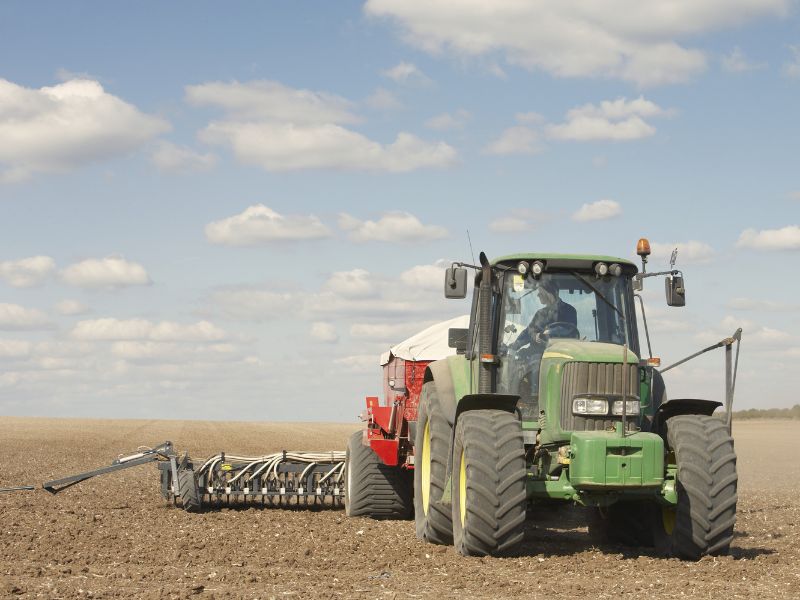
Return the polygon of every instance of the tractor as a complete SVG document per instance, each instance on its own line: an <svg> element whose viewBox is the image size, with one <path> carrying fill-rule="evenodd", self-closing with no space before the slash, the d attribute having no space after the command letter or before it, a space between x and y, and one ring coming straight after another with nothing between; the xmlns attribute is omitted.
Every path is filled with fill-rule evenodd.
<svg viewBox="0 0 800 600"><path fill-rule="evenodd" d="M648 240L640 239L636 249L642 261L641 273L634 262L607 256L525 253L490 260L481 252L479 266L455 262L445 273L445 297L466 298L469 269L475 272L469 327L450 329L448 339L456 354L426 363L413 420L397 417L397 403L378 408L377 398L368 399L367 429L352 437L347 451L345 505L348 514L388 518L414 517L418 538L434 544L452 544L461 555L477 556L505 554L522 542L527 511L536 504L567 503L586 507L590 534L595 540L654 547L666 554L689 560L726 553L732 540L736 513L738 479L730 419L735 377L730 350L736 342L736 365L741 331L663 370L651 351L641 291L649 277L664 277L668 306L685 306L684 278L672 255L669 271L647 273L646 266L650 250ZM662 372L719 346L726 349L725 414L713 414L723 403L711 400L667 398ZM372 441L396 439L397 457L378 456ZM637 299L647 340L648 357L643 357L637 326ZM396 419L375 418L383 411Z"/></svg>

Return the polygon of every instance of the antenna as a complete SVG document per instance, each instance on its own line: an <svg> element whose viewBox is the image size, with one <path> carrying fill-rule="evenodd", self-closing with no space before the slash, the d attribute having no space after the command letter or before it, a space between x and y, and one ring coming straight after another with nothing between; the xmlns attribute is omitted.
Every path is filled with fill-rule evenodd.
<svg viewBox="0 0 800 600"><path fill-rule="evenodd" d="M468 229L466 231L471 254L472 258L473 264L475 264L475 259L474 252L471 241L470 233Z"/></svg>
<svg viewBox="0 0 800 600"><path fill-rule="evenodd" d="M674 266L676 262L678 252L678 248L677 247L672 251L670 261L670 270L674 269Z"/></svg>

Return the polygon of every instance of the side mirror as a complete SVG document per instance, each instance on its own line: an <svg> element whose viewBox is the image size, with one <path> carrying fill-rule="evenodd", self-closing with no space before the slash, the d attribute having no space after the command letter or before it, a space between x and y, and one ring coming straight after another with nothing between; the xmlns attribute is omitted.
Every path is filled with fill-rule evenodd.
<svg viewBox="0 0 800 600"><path fill-rule="evenodd" d="M467 268L451 267L446 270L445 285L444 284L445 297L451 299L462 299L466 297L467 293Z"/></svg>
<svg viewBox="0 0 800 600"><path fill-rule="evenodd" d="M666 302L670 306L676 306L678 307L685 306L685 290L683 276L670 276L665 279Z"/></svg>
<svg viewBox="0 0 800 600"><path fill-rule="evenodd" d="M456 349L457 354L465 354L466 350L468 334L468 328L450 328L448 331L448 346Z"/></svg>

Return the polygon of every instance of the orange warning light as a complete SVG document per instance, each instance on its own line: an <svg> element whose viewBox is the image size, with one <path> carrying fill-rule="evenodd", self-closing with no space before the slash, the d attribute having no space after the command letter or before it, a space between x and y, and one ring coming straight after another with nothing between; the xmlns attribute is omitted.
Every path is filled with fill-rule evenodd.
<svg viewBox="0 0 800 600"><path fill-rule="evenodd" d="M649 241L645 238L639 238L636 251L639 256L645 257L649 256L651 252L650 245Z"/></svg>

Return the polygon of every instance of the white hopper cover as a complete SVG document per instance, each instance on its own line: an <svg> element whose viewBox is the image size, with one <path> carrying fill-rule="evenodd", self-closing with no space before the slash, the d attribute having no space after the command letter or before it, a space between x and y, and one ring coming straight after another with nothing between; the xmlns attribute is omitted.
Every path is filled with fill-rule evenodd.
<svg viewBox="0 0 800 600"><path fill-rule="evenodd" d="M465 315L435 324L392 347L389 351L382 354L380 358L380 365L386 365L390 360L394 356L411 361L425 360L430 361L442 359L455 354L455 349L448 346L448 329L453 328L467 328L469 324L469 315Z"/></svg>

